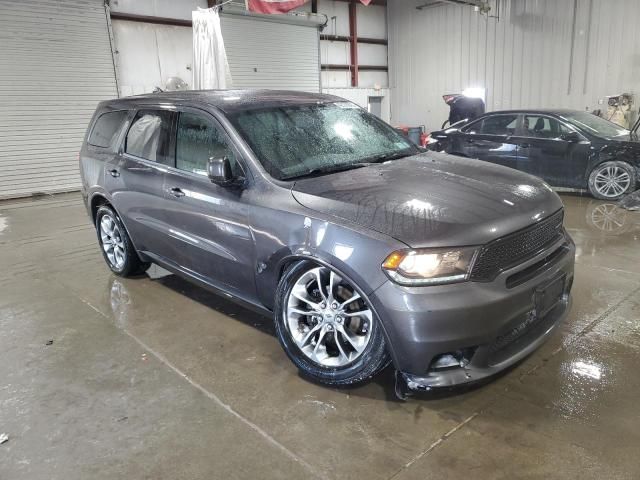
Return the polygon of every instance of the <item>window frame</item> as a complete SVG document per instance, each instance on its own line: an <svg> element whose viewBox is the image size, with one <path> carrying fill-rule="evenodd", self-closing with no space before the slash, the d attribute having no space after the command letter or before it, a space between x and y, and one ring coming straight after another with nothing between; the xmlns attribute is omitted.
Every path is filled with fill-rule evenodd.
<svg viewBox="0 0 640 480"><path fill-rule="evenodd" d="M177 133L179 121L179 117L181 113L187 113L200 116L211 122L215 128L219 129L227 143L233 151L237 162L244 175L238 178L239 182L234 185L244 186L248 183L251 177L251 171L247 166L247 162L242 154L240 149L234 140L230 132L219 118L208 110L190 106L175 106L174 110L175 114L174 121L174 126L172 131L173 151L173 165L168 168L168 172L174 174L178 174L189 178L202 180L206 181L209 185L216 186L207 176L184 170L177 168Z"/></svg>
<svg viewBox="0 0 640 480"><path fill-rule="evenodd" d="M491 137L506 138L516 136L520 129L521 128L523 116L519 113L498 113L494 114L486 115L474 120L471 124L467 125L460 130L463 134L468 135L487 136ZM515 130L513 134L496 134L477 132L469 132L469 129L473 127L476 124L484 121L485 119L490 118L498 117L501 116L515 116L516 122Z"/></svg>
<svg viewBox="0 0 640 480"><path fill-rule="evenodd" d="M521 119L519 123L518 133L517 136L521 138L540 140L555 141L560 141L567 142L559 137L555 138L537 137L533 136L525 135L524 126L524 118L527 116L532 116L545 118L549 120L554 120L566 128L571 132L577 132L585 141L584 135L573 126L552 115L547 114L543 113L529 112L523 112L521 115Z"/></svg>
<svg viewBox="0 0 640 480"><path fill-rule="evenodd" d="M119 151L122 132L125 130L128 132L130 116L130 110L127 108L119 108L115 109L105 109L98 115L96 117L92 124L86 139L86 145L92 149L97 149L100 151L115 153ZM108 146L102 146L91 143L91 137L100 119L107 114L119 113L122 112L126 113L117 133L117 134Z"/></svg>
<svg viewBox="0 0 640 480"><path fill-rule="evenodd" d="M119 147L119 153L133 159L158 167L172 168L176 164L175 153L176 130L177 118L175 107L170 106L152 105L140 105L130 110L130 115L127 121L128 124L124 135L121 139ZM171 156L171 161L167 164L137 156L126 151L126 143L129 132L135 123L136 116L141 112L152 112L155 111L170 112L171 118L169 132L169 142L168 151Z"/></svg>

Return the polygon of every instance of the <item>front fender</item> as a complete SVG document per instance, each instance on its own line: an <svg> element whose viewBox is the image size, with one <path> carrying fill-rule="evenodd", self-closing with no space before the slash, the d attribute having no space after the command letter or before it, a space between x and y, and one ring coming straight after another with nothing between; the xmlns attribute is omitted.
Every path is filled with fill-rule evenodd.
<svg viewBox="0 0 640 480"><path fill-rule="evenodd" d="M293 214L284 219L280 211L276 222L266 211L263 215L257 215L252 218L252 230L256 247L256 288L261 303L269 309L273 309L276 289L284 268L291 262L300 259L312 260L332 267L344 273L367 295L388 280L380 265L392 251L402 248L407 248L405 244L373 232L371 236L324 219Z"/></svg>

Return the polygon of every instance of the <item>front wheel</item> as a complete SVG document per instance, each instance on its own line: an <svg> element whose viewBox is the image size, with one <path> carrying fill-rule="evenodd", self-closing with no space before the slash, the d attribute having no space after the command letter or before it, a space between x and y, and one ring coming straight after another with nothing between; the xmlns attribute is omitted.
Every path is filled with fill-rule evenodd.
<svg viewBox="0 0 640 480"><path fill-rule="evenodd" d="M609 161L596 166L590 174L588 184L590 193L596 198L604 200L616 200L635 190L636 180L635 170L632 166L624 162L614 161Z"/></svg>
<svg viewBox="0 0 640 480"><path fill-rule="evenodd" d="M308 262L300 262L288 268L279 283L276 295L275 320L277 336L286 353L303 374L321 383L335 386L359 383L371 378L390 363L380 322L367 302L350 280L327 267Z"/></svg>

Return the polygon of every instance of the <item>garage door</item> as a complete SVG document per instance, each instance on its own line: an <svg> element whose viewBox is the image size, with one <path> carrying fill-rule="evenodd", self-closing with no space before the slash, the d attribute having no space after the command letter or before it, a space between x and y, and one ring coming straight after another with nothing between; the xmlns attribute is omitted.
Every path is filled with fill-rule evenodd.
<svg viewBox="0 0 640 480"><path fill-rule="evenodd" d="M117 96L117 91L103 0L0 0L0 198L6 198L73 190L80 187L77 157L85 130L97 103L101 100Z"/></svg>
<svg viewBox="0 0 640 480"><path fill-rule="evenodd" d="M316 92L320 92L319 51L319 38L317 25L309 24L311 26L280 23L228 14L222 16L222 31L233 81L233 88L253 88L286 89Z"/></svg>

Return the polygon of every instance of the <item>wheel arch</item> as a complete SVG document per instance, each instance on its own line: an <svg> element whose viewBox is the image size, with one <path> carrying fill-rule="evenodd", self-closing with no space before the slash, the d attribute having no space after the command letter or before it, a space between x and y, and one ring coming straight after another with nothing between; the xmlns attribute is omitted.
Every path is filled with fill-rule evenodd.
<svg viewBox="0 0 640 480"><path fill-rule="evenodd" d="M130 231L125 221L111 201L107 197L107 196L101 193L95 193L90 199L89 203L91 216L94 227L96 224L97 211L103 206L108 206L114 211L119 218L132 245L140 258L144 261L150 261L136 246L136 241L130 233Z"/></svg>
<svg viewBox="0 0 640 480"><path fill-rule="evenodd" d="M90 202L90 212L92 221L95 226L97 212L100 207L104 205L108 205L115 210L115 209L111 203L107 198L107 197L100 193L96 193L91 197Z"/></svg>

